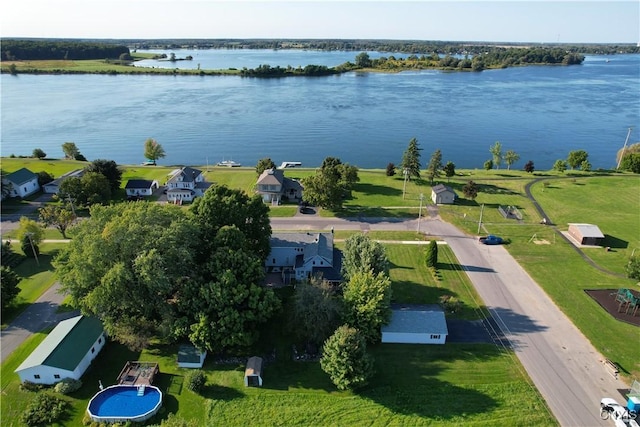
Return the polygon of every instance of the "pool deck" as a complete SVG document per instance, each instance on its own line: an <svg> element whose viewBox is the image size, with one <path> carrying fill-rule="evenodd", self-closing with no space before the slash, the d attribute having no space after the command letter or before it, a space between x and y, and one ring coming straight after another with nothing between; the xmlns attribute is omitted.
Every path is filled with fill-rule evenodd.
<svg viewBox="0 0 640 427"><path fill-rule="evenodd" d="M153 362L134 362L130 361L127 362L117 378L117 383L121 385L151 385L156 374L159 374L159 368L157 363Z"/></svg>

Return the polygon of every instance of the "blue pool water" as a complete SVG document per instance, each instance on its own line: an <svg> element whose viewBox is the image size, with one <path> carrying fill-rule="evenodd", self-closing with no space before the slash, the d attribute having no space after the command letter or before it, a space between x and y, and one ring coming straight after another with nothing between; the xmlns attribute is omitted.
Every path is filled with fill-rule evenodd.
<svg viewBox="0 0 640 427"><path fill-rule="evenodd" d="M159 408L162 400L162 393L156 387L150 386L146 387L143 395L138 396L138 391L136 386L131 386L117 385L105 389L101 391L92 398L89 404L88 410L92 418L107 419L137 420L141 417L147 418L155 414Z"/></svg>

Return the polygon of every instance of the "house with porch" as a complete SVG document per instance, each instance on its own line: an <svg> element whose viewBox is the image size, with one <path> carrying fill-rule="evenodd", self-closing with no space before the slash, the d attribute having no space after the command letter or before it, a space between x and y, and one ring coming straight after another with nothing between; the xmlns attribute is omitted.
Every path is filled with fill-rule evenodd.
<svg viewBox="0 0 640 427"><path fill-rule="evenodd" d="M10 174L3 178L6 184L10 185L9 197L17 197L24 198L40 190L40 187L38 181L38 175L26 168L22 168Z"/></svg>
<svg viewBox="0 0 640 427"><path fill-rule="evenodd" d="M180 204L187 202L191 202L197 197L203 196L205 191L213 184L205 181L203 173L201 170L189 167L181 167L183 168L173 170L170 174L166 185L167 189L166 195L169 202Z"/></svg>
<svg viewBox="0 0 640 427"><path fill-rule="evenodd" d="M334 236L332 232L274 232L271 237L271 251L264 263L268 273L281 273L283 284L289 284L293 280L301 281L319 275L324 279L333 283L339 283L343 280L340 273L341 257L340 251L334 249Z"/></svg>
<svg viewBox="0 0 640 427"><path fill-rule="evenodd" d="M293 201L301 201L303 188L299 181L285 177L283 170L275 169L266 169L259 177L256 184L256 191L262 198L265 203L280 204L283 199Z"/></svg>

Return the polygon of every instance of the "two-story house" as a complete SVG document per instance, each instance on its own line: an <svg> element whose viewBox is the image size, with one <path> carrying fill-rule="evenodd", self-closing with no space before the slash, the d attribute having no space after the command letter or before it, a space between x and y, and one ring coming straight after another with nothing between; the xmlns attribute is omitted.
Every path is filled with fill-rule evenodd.
<svg viewBox="0 0 640 427"><path fill-rule="evenodd" d="M313 276L321 275L323 279L336 283L341 282L342 278L340 274L340 252L334 249L334 235L330 232L277 232L272 234L270 242L271 246L271 251L265 262L265 266L268 272L281 273L284 284L290 283L291 279L300 280L305 280Z"/></svg>
<svg viewBox="0 0 640 427"><path fill-rule="evenodd" d="M169 202L176 203L191 202L197 197L201 197L204 193L213 183L204 181L204 176L201 170L189 167L183 167L172 171L166 185L167 189L166 195Z"/></svg>
<svg viewBox="0 0 640 427"><path fill-rule="evenodd" d="M259 177L256 184L256 192L261 195L264 202L275 204L279 204L284 197L288 200L297 201L301 199L303 187L299 181L285 177L283 170L275 169L266 169Z"/></svg>

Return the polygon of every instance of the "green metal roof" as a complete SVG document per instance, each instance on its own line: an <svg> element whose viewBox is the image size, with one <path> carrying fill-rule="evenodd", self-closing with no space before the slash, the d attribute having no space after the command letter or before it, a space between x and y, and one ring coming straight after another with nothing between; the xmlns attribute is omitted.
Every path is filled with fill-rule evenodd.
<svg viewBox="0 0 640 427"><path fill-rule="evenodd" d="M27 358L18 368L17 371L37 366L43 365L60 368L66 370L73 371L98 338L103 332L103 327L99 320L93 317L78 316L60 322L42 342Z"/></svg>
<svg viewBox="0 0 640 427"><path fill-rule="evenodd" d="M5 179L13 183L18 186L28 182L37 176L35 173L26 168L22 168L6 176Z"/></svg>

